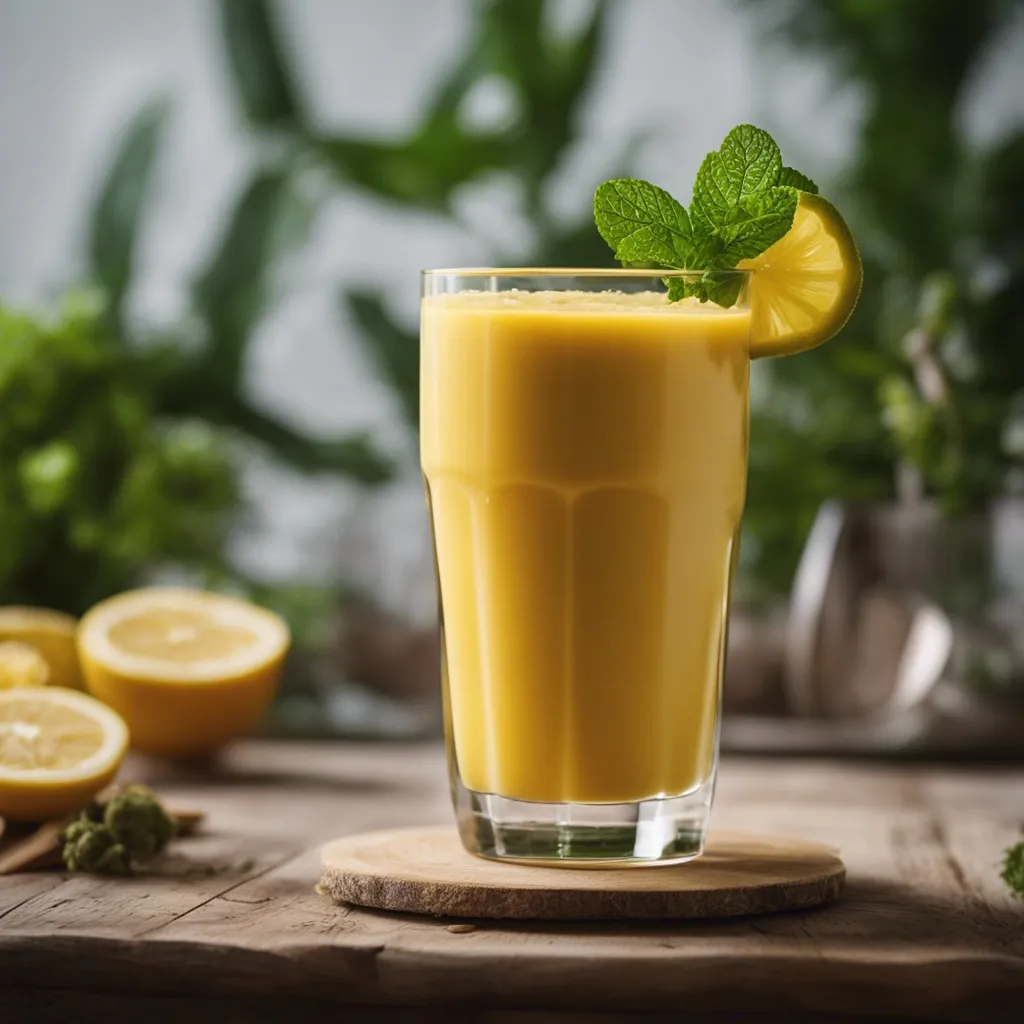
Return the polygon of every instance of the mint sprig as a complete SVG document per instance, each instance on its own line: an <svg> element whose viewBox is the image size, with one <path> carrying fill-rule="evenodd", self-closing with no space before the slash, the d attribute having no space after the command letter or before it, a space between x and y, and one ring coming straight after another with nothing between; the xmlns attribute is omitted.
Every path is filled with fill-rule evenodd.
<svg viewBox="0 0 1024 1024"><path fill-rule="evenodd" d="M817 193L817 186L804 174L783 165L778 145L768 133L751 125L741 125L731 130L718 150L708 154L698 172L689 211L666 191L641 179L613 179L602 184L595 193L594 210L597 229L623 264L651 264L668 268L703 272L698 280L665 279L671 302L690 295L728 307L736 303L741 285L736 275L720 273L764 252L791 229L800 191Z"/></svg>

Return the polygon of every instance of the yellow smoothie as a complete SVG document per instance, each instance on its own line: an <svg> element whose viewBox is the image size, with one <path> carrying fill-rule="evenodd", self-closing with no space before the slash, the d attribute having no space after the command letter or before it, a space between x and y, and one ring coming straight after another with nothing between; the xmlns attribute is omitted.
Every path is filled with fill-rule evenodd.
<svg viewBox="0 0 1024 1024"><path fill-rule="evenodd" d="M611 803L683 794L701 785L712 772L732 566L745 495L748 431L749 311L683 301L672 305L659 293L463 292L425 298L422 306L421 451L434 532L444 633L446 710L459 771L469 789L529 801Z"/></svg>

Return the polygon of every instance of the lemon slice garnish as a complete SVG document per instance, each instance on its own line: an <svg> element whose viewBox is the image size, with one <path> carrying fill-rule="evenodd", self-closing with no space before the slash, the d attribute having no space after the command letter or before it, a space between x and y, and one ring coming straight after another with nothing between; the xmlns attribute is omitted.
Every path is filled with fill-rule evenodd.
<svg viewBox="0 0 1024 1024"><path fill-rule="evenodd" d="M739 268L755 271L751 279L752 324L750 353L752 358L793 354L819 345L835 335L849 319L860 293L863 276L861 259L851 233L835 207L818 195L801 192L793 224L788 233L758 257L740 262Z"/></svg>

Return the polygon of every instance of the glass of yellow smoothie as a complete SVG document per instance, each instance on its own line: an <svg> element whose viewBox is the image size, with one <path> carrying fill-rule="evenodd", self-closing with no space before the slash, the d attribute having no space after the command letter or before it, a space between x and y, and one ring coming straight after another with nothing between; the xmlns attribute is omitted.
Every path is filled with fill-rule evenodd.
<svg viewBox="0 0 1024 1024"><path fill-rule="evenodd" d="M745 497L751 314L747 294L750 270L723 270L718 280L735 304L668 299L667 284L688 280L688 271L538 269L429 271L424 274L421 335L421 456L435 545L442 631L444 706L451 783L460 832L468 850L488 857L567 862L678 862L697 856L703 848L715 778L720 702L731 582Z"/></svg>

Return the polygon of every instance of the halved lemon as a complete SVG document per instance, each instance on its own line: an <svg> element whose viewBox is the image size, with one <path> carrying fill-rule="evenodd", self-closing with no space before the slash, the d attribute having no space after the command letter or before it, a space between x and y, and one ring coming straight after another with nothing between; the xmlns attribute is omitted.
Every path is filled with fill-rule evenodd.
<svg viewBox="0 0 1024 1024"><path fill-rule="evenodd" d="M29 645L37 649L49 665L51 685L81 689L82 681L75 641L78 621L70 615L44 608L17 606L0 607L0 641L15 641Z"/></svg>
<svg viewBox="0 0 1024 1024"><path fill-rule="evenodd" d="M850 318L860 293L863 277L861 258L851 233L835 207L818 195L801 192L793 224L788 233L758 257L740 262L739 268L754 270L751 280L752 325L750 354L752 358L793 354L819 345L834 336Z"/></svg>
<svg viewBox="0 0 1024 1024"><path fill-rule="evenodd" d="M121 716L93 697L66 688L49 687L0 690L0 816L14 820L42 822L75 812L113 780L128 747L128 729Z"/></svg>
<svg viewBox="0 0 1024 1024"><path fill-rule="evenodd" d="M51 673L48 663L41 653L34 646L17 641L0 641L0 690L16 688L45 686L49 681Z"/></svg>
<svg viewBox="0 0 1024 1024"><path fill-rule="evenodd" d="M88 690L118 711L129 724L133 746L148 753L184 757L200 755L250 731L272 698L290 642L288 626L278 615L242 600L203 591L179 588L149 588L127 592L98 604L82 618L78 635L79 652Z"/></svg>

